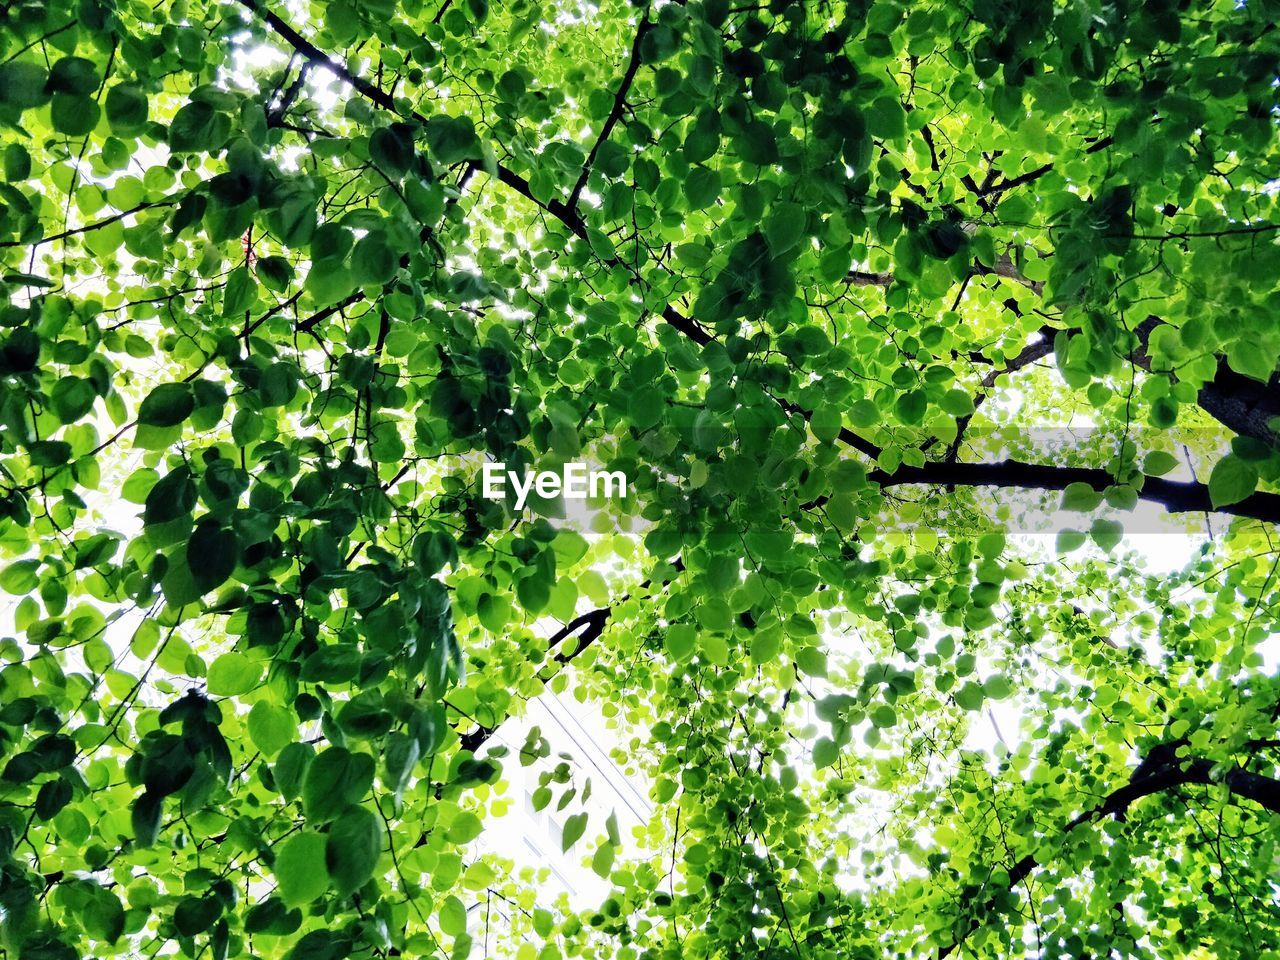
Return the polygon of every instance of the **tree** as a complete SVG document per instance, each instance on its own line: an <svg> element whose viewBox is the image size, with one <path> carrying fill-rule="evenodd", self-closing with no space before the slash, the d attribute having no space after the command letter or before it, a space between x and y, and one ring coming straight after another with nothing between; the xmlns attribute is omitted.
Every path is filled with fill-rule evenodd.
<svg viewBox="0 0 1280 960"><path fill-rule="evenodd" d="M0 647L0 956L21 960L160 955L338 960L348 957L1278 957L1279 683L1274 672L1280 327L1268 319L1279 276L1276 3L987 3L470 0L27 2L7 4L0 39L4 181L0 186L0 586L14 599ZM543 779L610 893L583 915L475 842L502 797L503 768L547 753L536 735L515 755L493 746L493 732L546 688L605 703L632 746L619 761L650 784L657 812L634 839L584 817L573 763ZM590 525L481 496L478 463L489 458L520 472L583 460L628 474L629 495L594 505ZM1123 537L1151 513L1211 533L1178 573L1152 573ZM500 929L468 912L497 898L506 908Z"/></svg>

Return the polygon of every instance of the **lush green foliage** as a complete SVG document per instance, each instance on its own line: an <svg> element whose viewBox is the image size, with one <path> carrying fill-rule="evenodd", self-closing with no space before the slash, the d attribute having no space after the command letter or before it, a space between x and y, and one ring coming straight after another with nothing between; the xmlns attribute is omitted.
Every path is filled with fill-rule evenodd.
<svg viewBox="0 0 1280 960"><path fill-rule="evenodd" d="M1277 954L1277 683L1259 652L1275 629L1277 356L1277 8L1274 2L804 2L503 0L18 0L0 13L0 296L0 585L14 602L0 647L0 955L18 960L169 955L327 960L387 956L652 957L1273 957ZM621 762L651 785L656 814L633 838L583 816L573 762L547 773L539 801L563 806L567 836L612 890L596 910L577 915L497 854L476 852L486 817L510 804L503 771L547 752L536 736L519 755L485 750L494 730L547 686L601 702L631 745ZM475 465L482 457L549 468L578 457L627 471L635 487L585 534L480 497ZM1174 577L1149 576L1121 539L1136 506L1212 524L1216 536ZM1011 535L1060 501L1080 518L1049 547ZM1030 429L1094 425L1065 448ZM1186 464L1201 481L1163 477Z"/></svg>

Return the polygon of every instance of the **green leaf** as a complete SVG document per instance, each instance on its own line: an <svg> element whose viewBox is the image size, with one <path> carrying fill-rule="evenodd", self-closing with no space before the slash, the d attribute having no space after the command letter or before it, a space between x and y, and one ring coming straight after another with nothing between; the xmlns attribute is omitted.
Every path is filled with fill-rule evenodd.
<svg viewBox="0 0 1280 960"><path fill-rule="evenodd" d="M1276 359L1276 351L1264 349L1253 337L1229 345L1227 352L1228 363L1232 369L1262 383L1268 383L1275 371Z"/></svg>
<svg viewBox="0 0 1280 960"><path fill-rule="evenodd" d="M355 244L351 257L351 274L355 283L361 286L387 283L394 275L398 265L398 258L390 246L385 231L372 231Z"/></svg>
<svg viewBox="0 0 1280 960"><path fill-rule="evenodd" d="M712 109L707 109L700 112L695 122L689 129L684 141L683 149L685 161L691 165L708 160L713 156L720 144L720 126L718 114Z"/></svg>
<svg viewBox="0 0 1280 960"><path fill-rule="evenodd" d="M888 705L881 705L874 708L870 714L870 718L874 726L882 728L886 728L894 726L897 722L897 714L893 707Z"/></svg>
<svg viewBox="0 0 1280 960"><path fill-rule="evenodd" d="M483 830L483 822L474 814L468 811L462 811L454 818L445 834L447 840L451 843L458 845L465 845L475 840Z"/></svg>
<svg viewBox="0 0 1280 960"><path fill-rule="evenodd" d="M101 111L97 101L86 95L60 92L53 95L51 106L51 119L55 130L69 137L83 137L89 134L97 124Z"/></svg>
<svg viewBox="0 0 1280 960"><path fill-rule="evenodd" d="M277 292L282 292L288 287L293 278L293 269L288 260L281 256L268 256L257 259L255 267L258 278L268 289Z"/></svg>
<svg viewBox="0 0 1280 960"><path fill-rule="evenodd" d="M816 769L822 769L834 765L839 757L839 750L835 742L830 737L821 737L816 740L812 752L812 759Z"/></svg>
<svg viewBox="0 0 1280 960"><path fill-rule="evenodd" d="M222 903L215 897L185 897L178 904L174 912L174 924L180 934L186 937L194 937L210 929L222 913Z"/></svg>
<svg viewBox="0 0 1280 960"><path fill-rule="evenodd" d="M248 715L248 729L250 737L257 749L266 757L273 757L294 741L298 731L297 724L289 710L262 700L253 705Z"/></svg>
<svg viewBox="0 0 1280 960"><path fill-rule="evenodd" d="M605 880L609 879L616 857L617 849L611 842L604 842L597 848L592 858L591 867L592 871Z"/></svg>
<svg viewBox="0 0 1280 960"><path fill-rule="evenodd" d="M330 882L327 864L327 842L325 836L310 830L304 830L283 841L276 856L274 870L278 886L277 891L280 898L286 905L301 906L316 900L327 892Z"/></svg>
<svg viewBox="0 0 1280 960"><path fill-rule="evenodd" d="M3 172L5 180L10 183L15 183L23 181L31 177L32 165L30 154L20 143L12 142L5 147L3 157Z"/></svg>
<svg viewBox="0 0 1280 960"><path fill-rule="evenodd" d="M330 264L314 266L307 275L304 285L318 306L322 307L338 303L351 295L354 289L355 281L351 271L344 265Z"/></svg>
<svg viewBox="0 0 1280 960"><path fill-rule="evenodd" d="M70 459L71 453L71 445L64 441L37 441L29 444L27 448L32 466L54 467L62 465Z"/></svg>
<svg viewBox="0 0 1280 960"><path fill-rule="evenodd" d="M71 784L65 779L49 780L42 785L37 795L34 810L37 816L43 821L50 821L72 800L73 792Z"/></svg>
<svg viewBox="0 0 1280 960"><path fill-rule="evenodd" d="M805 233L807 218L805 210L796 203L781 203L772 210L764 226L765 235L774 256L780 256L788 253L799 244Z"/></svg>
<svg viewBox="0 0 1280 960"><path fill-rule="evenodd" d="M1143 473L1149 476L1163 476L1176 468L1179 462L1176 457L1165 451L1156 450L1146 454L1143 465Z"/></svg>
<svg viewBox="0 0 1280 960"><path fill-rule="evenodd" d="M955 702L963 709L967 711L975 712L981 709L985 696L983 685L968 681L954 693Z"/></svg>
<svg viewBox="0 0 1280 960"><path fill-rule="evenodd" d="M284 406L291 402L297 393L298 385L297 368L290 363L281 362L273 364L264 371L259 383L259 393L264 407Z"/></svg>
<svg viewBox="0 0 1280 960"><path fill-rule="evenodd" d="M131 820L134 837L138 846L145 848L154 844L160 832L163 809L162 797L145 791L133 803L131 810Z"/></svg>
<svg viewBox="0 0 1280 960"><path fill-rule="evenodd" d="M718 171L702 167L697 167L690 171L684 182L684 190L686 199L691 210L701 210L713 204L719 197L722 187L721 177Z"/></svg>
<svg viewBox="0 0 1280 960"><path fill-rule="evenodd" d="M566 852L575 845L585 832L588 816L583 812L568 816L565 821L562 833L562 850Z"/></svg>
<svg viewBox="0 0 1280 960"><path fill-rule="evenodd" d="M139 423L159 427L174 426L184 422L190 415L194 407L194 399L190 383L166 383L158 386L151 391L139 407L138 416Z"/></svg>
<svg viewBox="0 0 1280 960"><path fill-rule="evenodd" d="M53 389L51 396L52 405L60 420L65 424L74 423L90 412L96 399L97 395L92 383L80 377L69 376L61 378Z"/></svg>
<svg viewBox="0 0 1280 960"><path fill-rule="evenodd" d="M332 820L348 807L358 803L368 794L372 784L375 764L372 757L364 753L354 753L342 747L334 746L318 754L307 768L302 788L303 809L309 822L321 822Z"/></svg>
<svg viewBox="0 0 1280 960"><path fill-rule="evenodd" d="M691 624L673 624L666 629L665 635L665 642L668 652L676 659L682 662L688 661L697 649L697 635L696 630Z"/></svg>
<svg viewBox="0 0 1280 960"><path fill-rule="evenodd" d="M866 119L868 131L875 137L886 140L894 140L904 138L906 130L906 115L900 100L895 96L883 96L874 101L867 110Z"/></svg>
<svg viewBox="0 0 1280 960"><path fill-rule="evenodd" d="M301 923L301 912L295 909L290 911L279 897L272 896L250 908L245 917L244 928L246 933L252 934L263 933L279 936L287 935L296 931Z"/></svg>
<svg viewBox="0 0 1280 960"><path fill-rule="evenodd" d="M635 429L641 431L652 428L662 420L665 409L665 396L659 389L649 386L644 386L632 393L628 400L628 412Z"/></svg>
<svg viewBox="0 0 1280 960"><path fill-rule="evenodd" d="M240 550L238 538L234 532L223 528L215 520L206 520L198 524L187 546L186 561L194 582L201 594L205 593L219 586L229 578L239 562Z"/></svg>
<svg viewBox="0 0 1280 960"><path fill-rule="evenodd" d="M446 166L450 166L463 160L479 158L480 154L480 146L472 121L466 116L453 117L443 114L435 114L428 121L426 128L426 138L430 154L433 160Z"/></svg>
<svg viewBox="0 0 1280 960"><path fill-rule="evenodd" d="M44 66L35 62L10 60L0 65L0 91L3 91L3 102L19 111L39 106L49 100L48 72Z"/></svg>
<svg viewBox="0 0 1280 960"><path fill-rule="evenodd" d="M345 898L371 880L381 853L382 825L377 815L363 806L353 806L344 813L330 826L326 846L326 865L337 895Z"/></svg>
<svg viewBox="0 0 1280 960"><path fill-rule="evenodd" d="M221 655L210 665L208 673L208 689L210 694L216 696L240 696L252 690L258 683L262 675L262 666L234 650Z"/></svg>
<svg viewBox="0 0 1280 960"><path fill-rule="evenodd" d="M224 293L223 304L223 317L241 319L251 308L256 298L256 292L253 278L246 266L242 265L231 271Z"/></svg>
<svg viewBox="0 0 1280 960"><path fill-rule="evenodd" d="M467 926L467 914L466 909L462 902L455 895L449 895L442 904L438 916L438 922L442 931L447 935L457 937L465 935Z"/></svg>
<svg viewBox="0 0 1280 960"><path fill-rule="evenodd" d="M901 394L895 404L895 413L904 424L917 425L922 422L927 408L928 400L925 391L918 389Z"/></svg>
<svg viewBox="0 0 1280 960"><path fill-rule="evenodd" d="M863 399L855 402L850 409L850 419L856 427L865 428L873 426L881 420L881 411L871 400Z"/></svg>
<svg viewBox="0 0 1280 960"><path fill-rule="evenodd" d="M93 885L82 914L86 932L95 940L116 944L124 932L126 918L124 909L117 895L109 890Z"/></svg>
<svg viewBox="0 0 1280 960"><path fill-rule="evenodd" d="M344 960L351 955L352 942L349 937L335 935L332 931L323 929L312 931L302 936L286 956L286 960Z"/></svg>
<svg viewBox="0 0 1280 960"><path fill-rule="evenodd" d="M412 138L402 126L395 125L389 128L380 128L374 131L369 141L369 153L375 164L391 177L398 178L404 175L412 164L414 152Z"/></svg>
<svg viewBox="0 0 1280 960"><path fill-rule="evenodd" d="M287 745L282 749L272 771L276 785L283 797L290 800L295 799L301 795L306 774L316 755L313 747L307 743L295 742Z"/></svg>
<svg viewBox="0 0 1280 960"><path fill-rule="evenodd" d="M526 78L518 69L511 69L503 73L498 79L497 88L500 95L506 102L514 104L523 96L527 88Z"/></svg>
<svg viewBox="0 0 1280 960"><path fill-rule="evenodd" d="M973 399L968 393L959 389L951 389L942 395L939 405L943 411L956 418L971 416L975 411Z"/></svg>
<svg viewBox="0 0 1280 960"><path fill-rule="evenodd" d="M1093 523L1090 530L1090 536L1103 550L1109 551L1115 548L1120 542L1123 536L1123 527L1120 522L1098 518Z"/></svg>
<svg viewBox="0 0 1280 960"><path fill-rule="evenodd" d="M1061 509L1071 511L1088 512L1097 508L1102 500L1102 494L1095 491L1091 485L1081 482L1073 482L1064 489L1061 504Z"/></svg>
<svg viewBox="0 0 1280 960"><path fill-rule="evenodd" d="M1009 680L1003 674L994 674L986 679L983 684L983 690L986 697L991 699L1002 700L1010 696L1013 690Z"/></svg>
<svg viewBox="0 0 1280 960"><path fill-rule="evenodd" d="M761 166L768 166L776 163L779 157L776 134L769 124L758 120L745 123L737 141L738 150L744 161Z"/></svg>
<svg viewBox="0 0 1280 960"><path fill-rule="evenodd" d="M279 225L279 237L281 244L288 248L299 248L308 245L313 238L317 225L317 200L310 192L303 190L294 190L287 195L275 212Z"/></svg>
<svg viewBox="0 0 1280 960"><path fill-rule="evenodd" d="M230 121L206 102L198 101L188 103L177 111L169 127L168 142L170 150L176 153L206 153L222 146L230 132Z"/></svg>
<svg viewBox="0 0 1280 960"><path fill-rule="evenodd" d="M48 87L50 91L65 92L75 95L88 96L96 91L100 82L99 73L92 60L76 56L63 56L53 66L49 74Z"/></svg>
<svg viewBox="0 0 1280 960"><path fill-rule="evenodd" d="M1250 462L1233 453L1225 456L1216 463L1209 477L1208 489L1212 505L1217 508L1234 504L1243 500L1255 491L1259 478L1257 468Z"/></svg>
<svg viewBox="0 0 1280 960"><path fill-rule="evenodd" d="M419 741L415 738L396 731L388 737L384 754L385 773L384 778L384 786L398 796L409 783L421 753Z"/></svg>
<svg viewBox="0 0 1280 960"><path fill-rule="evenodd" d="M711 251L701 244L687 243L678 245L675 249L675 255L682 265L695 269L705 266L711 257Z"/></svg>
<svg viewBox="0 0 1280 960"><path fill-rule="evenodd" d="M1055 546L1056 552L1061 555L1072 552L1084 545L1088 537L1084 532L1068 529L1064 529L1057 534Z"/></svg>
<svg viewBox="0 0 1280 960"><path fill-rule="evenodd" d="M154 525L168 522L189 515L197 500L196 486L192 482L189 468L184 465L175 469L157 482L146 496L143 519L146 525Z"/></svg>
<svg viewBox="0 0 1280 960"><path fill-rule="evenodd" d="M106 93L105 102L106 115L113 132L123 136L133 135L142 131L146 125L148 117L148 99L142 89L135 84L126 82L113 85Z"/></svg>
<svg viewBox="0 0 1280 960"><path fill-rule="evenodd" d="M832 443L838 438L843 425L842 420L842 414L839 408L833 404L825 403L816 408L810 420L810 426L816 438L825 443Z"/></svg>
<svg viewBox="0 0 1280 960"><path fill-rule="evenodd" d="M35 590L39 582L37 574L41 561L37 559L28 559L15 562L6 567L0 574L0 588L13 595L25 595Z"/></svg>

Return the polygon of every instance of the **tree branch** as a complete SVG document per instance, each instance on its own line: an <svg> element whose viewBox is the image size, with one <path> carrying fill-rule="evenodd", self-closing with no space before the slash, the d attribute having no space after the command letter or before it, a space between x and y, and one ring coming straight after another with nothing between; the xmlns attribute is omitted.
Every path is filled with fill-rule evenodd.
<svg viewBox="0 0 1280 960"><path fill-rule="evenodd" d="M992 370L981 380L980 389L972 399L975 413L989 396L990 391L1001 376L1011 374L1039 360L1053 351L1053 338L1056 331L1046 326L1038 332L1040 339L1026 346L1002 368ZM956 459L967 429L974 415L971 413L957 419L957 436L947 448L946 460L953 463Z"/></svg>
<svg viewBox="0 0 1280 960"><path fill-rule="evenodd" d="M1197 397L1197 404L1216 420L1239 435L1251 437L1273 447L1280 446L1280 437L1269 423L1280 415L1280 378L1274 375L1265 383L1235 371L1224 358L1218 357L1215 376L1200 388ZM1144 371L1167 375L1173 371L1154 368L1148 351L1150 337L1164 322L1160 317L1149 316L1134 330L1139 345L1130 355L1130 359Z"/></svg>
<svg viewBox="0 0 1280 960"><path fill-rule="evenodd" d="M639 68L641 46L646 33L654 26L648 18L648 7L636 32L631 48L629 61L614 98L614 102L597 139L587 156L580 174L569 196L568 207L576 210L582 192L586 185L600 148L610 137L614 127L621 118L627 96Z"/></svg>
<svg viewBox="0 0 1280 960"><path fill-rule="evenodd" d="M1012 460L993 463L962 463L930 462L920 467L902 466L890 474L880 470L872 472L868 478L882 487L905 485L940 486L986 486L1001 489L1018 489L1063 490L1072 483L1086 483L1099 491L1115 484L1115 478L1104 469L1034 464ZM1280 522L1280 494L1256 493L1234 504L1214 506L1206 486L1198 483L1174 481L1156 477L1147 477L1138 495L1141 499L1163 505L1170 513L1197 512L1216 512L1274 523Z"/></svg>
<svg viewBox="0 0 1280 960"><path fill-rule="evenodd" d="M1280 814L1280 780L1247 771L1239 767L1229 770L1218 781L1213 778L1214 762L1201 758L1177 759L1176 752L1180 743L1164 743L1155 748L1135 771L1129 782L1106 797L1102 803L1079 815L1063 827L1062 834L1067 835L1079 827L1104 817L1123 815L1133 803L1145 797L1186 785L1222 782L1234 793L1252 801L1270 812ZM939 949L936 960L942 960L958 949L970 935L982 926L987 916L993 912L997 896L990 896L983 903L978 914L971 917L965 930L949 945ZM1002 886L1002 893L1010 893L1041 864L1033 854L1027 854L1008 869L1008 882Z"/></svg>
<svg viewBox="0 0 1280 960"><path fill-rule="evenodd" d="M999 182L976 191L975 196L980 199L998 195L1004 192L1035 181L1039 179L1051 171L1054 167L1054 163L1048 163L1012 178L1004 179ZM1114 143L1113 136L1107 135L1095 141L1084 151L1086 155L1096 153L1106 148Z"/></svg>
<svg viewBox="0 0 1280 960"><path fill-rule="evenodd" d="M1036 465L1013 461L991 464L933 463L918 468L902 467L889 476L878 470L870 478L884 486L907 484L979 486L1059 490L1074 482L1086 482L1099 489L1111 486L1115 481L1105 470ZM1206 486L1148 477L1139 497L1162 504L1172 512L1221 512L1271 522L1280 521L1280 496L1258 492L1235 504L1220 508L1213 507ZM302 55L337 74L370 101L394 113L399 113L390 95L328 58L325 54L257 0L237 0L243 5L263 17L276 33ZM535 197L527 180L500 162L496 167L497 178L556 219L579 238L587 239L586 222L573 208L555 197L543 202ZM662 311L663 320L702 346L715 339L694 321L668 304ZM842 426L839 441L875 459L880 453L879 448ZM811 412L783 400L784 408L809 420ZM426 119L414 111L411 115L422 122Z"/></svg>
<svg viewBox="0 0 1280 960"><path fill-rule="evenodd" d="M20 240L0 241L0 248L21 247L28 247L32 248L66 239L72 236L89 232L125 218L149 208L171 206L180 201L176 198L167 200L143 202L131 208L86 225L71 229L30 242Z"/></svg>
<svg viewBox="0 0 1280 960"><path fill-rule="evenodd" d="M295 330L300 333L310 333L317 326L325 320L349 306L364 299L364 293L358 291L335 304L325 307L296 325Z"/></svg>
<svg viewBox="0 0 1280 960"><path fill-rule="evenodd" d="M609 605L591 610L572 619L548 639L548 652L556 651L550 661L558 667L566 666L601 637L613 614L614 609L630 599L632 594L628 593L612 601ZM492 726L481 726L460 736L461 747L474 753L493 736L503 721L500 721ZM678 557L668 563L678 576L685 568L682 559ZM573 650L555 650L569 638L577 638ZM636 592L649 591L655 584L651 577L642 582ZM667 586L674 577L669 577L661 582L659 588ZM552 674L540 678L544 684L551 678Z"/></svg>
<svg viewBox="0 0 1280 960"><path fill-rule="evenodd" d="M271 11L259 0L238 0L241 5L259 16L285 41L312 64L323 67L350 85L370 101L391 112L399 114L392 97L372 83L352 72L343 64L334 61L327 54L304 37L288 23ZM424 121L426 117L413 113L414 118Z"/></svg>

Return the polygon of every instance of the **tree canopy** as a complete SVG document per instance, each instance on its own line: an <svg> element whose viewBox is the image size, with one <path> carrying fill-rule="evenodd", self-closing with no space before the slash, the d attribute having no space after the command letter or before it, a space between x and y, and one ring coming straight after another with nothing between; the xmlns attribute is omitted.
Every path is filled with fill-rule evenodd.
<svg viewBox="0 0 1280 960"><path fill-rule="evenodd" d="M1280 958L1280 685L1275 672L1280 385L1277 104L1280 6L1257 2L732 0L12 0L0 12L0 589L0 958L167 957L315 960L394 957L643 958ZM581 814L588 774L535 732L520 751L494 749L494 733L546 689L598 702L628 747L617 761L651 790L655 815L630 835ZM521 763L543 770L536 801L565 813L565 838L609 891L585 913L548 894L537 873L477 847L487 821L512 803L503 772ZM628 474L629 495L595 504L588 522L481 496L479 463L543 470L582 460ZM1168 529L1203 531L1184 568L1153 572L1126 537L1155 517Z"/></svg>

